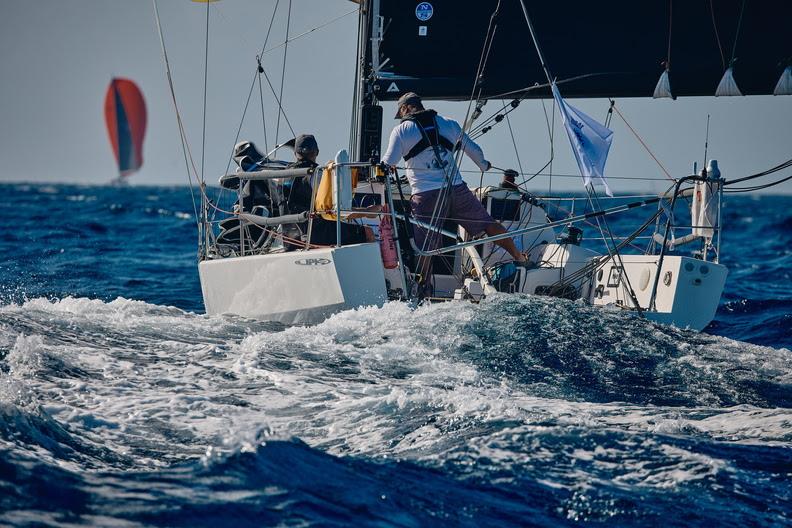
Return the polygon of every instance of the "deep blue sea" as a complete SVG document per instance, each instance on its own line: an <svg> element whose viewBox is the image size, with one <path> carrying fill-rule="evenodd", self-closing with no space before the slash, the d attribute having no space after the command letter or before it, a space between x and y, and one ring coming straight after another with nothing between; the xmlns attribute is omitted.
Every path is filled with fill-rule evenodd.
<svg viewBox="0 0 792 528"><path fill-rule="evenodd" d="M227 316L204 316L196 263L196 229L187 188L0 185L0 525L27 526L567 526L790 526L792 511L792 197L727 195L721 262L731 269L716 320L700 334L561 299L498 295L480 304L449 303L415 307L400 302L341 313L314 327L288 327ZM636 219L610 220L615 231Z"/></svg>

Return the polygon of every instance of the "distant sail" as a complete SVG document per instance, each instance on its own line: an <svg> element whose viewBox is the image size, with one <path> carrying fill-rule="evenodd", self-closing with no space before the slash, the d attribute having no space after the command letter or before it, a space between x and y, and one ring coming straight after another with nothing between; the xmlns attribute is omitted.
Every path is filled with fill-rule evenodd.
<svg viewBox="0 0 792 528"><path fill-rule="evenodd" d="M119 176L126 177L137 171L143 164L142 150L147 120L145 102L141 92L135 83L126 79L114 78L108 87L104 106L106 123L109 137L118 164Z"/></svg>

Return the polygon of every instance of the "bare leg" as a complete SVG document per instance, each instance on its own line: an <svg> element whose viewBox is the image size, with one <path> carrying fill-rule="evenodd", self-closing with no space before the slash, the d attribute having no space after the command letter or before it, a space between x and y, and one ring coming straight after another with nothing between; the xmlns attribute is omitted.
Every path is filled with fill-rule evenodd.
<svg viewBox="0 0 792 528"><path fill-rule="evenodd" d="M365 237L367 242L375 242L376 240L373 230L370 227L366 226L364 228Z"/></svg>
<svg viewBox="0 0 792 528"><path fill-rule="evenodd" d="M526 257L518 250L514 243L512 238L506 238L493 242L508 252L516 262L526 262ZM485 230L487 235L492 236L505 233L508 231L499 223L495 223L487 226Z"/></svg>

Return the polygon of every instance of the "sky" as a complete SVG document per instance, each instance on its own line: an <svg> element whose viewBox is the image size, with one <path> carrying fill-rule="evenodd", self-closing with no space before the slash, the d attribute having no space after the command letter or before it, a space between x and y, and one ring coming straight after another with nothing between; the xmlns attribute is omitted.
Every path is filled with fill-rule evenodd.
<svg viewBox="0 0 792 528"><path fill-rule="evenodd" d="M133 184L180 185L188 182L174 108L171 100L152 3L146 0L0 0L0 182L107 183L117 175L116 163L107 136L103 112L104 94L112 77L131 78L142 88L148 109L143 168L130 179ZM210 4L206 126L205 144L202 135L206 5L185 0L159 0L159 10L179 107L195 162L211 185L224 173L241 123L240 139L250 139L264 151L264 122L269 146L275 145L278 105L265 83L263 97L264 119L257 85L243 121L243 113L276 0L224 0ZM710 118L708 157L717 159L725 179L756 173L792 158L792 97L755 96L751 97L617 100L617 107L669 173L675 177L691 174L694 162L702 165L708 114ZM344 0L281 0L262 64L277 92L280 88L288 7L291 2L290 39L319 26L325 26L289 42L284 81L283 107L295 133L314 133L320 146L320 159L326 160L348 145L357 32L356 4ZM541 101L526 101L510 115L514 142L504 121L479 141L492 165L536 172L550 160L551 143ZM610 124L615 136L605 172L616 194L663 191L670 185L666 175L617 115ZM531 191L582 191L582 183L559 117L555 120L552 177L538 176L526 185ZM569 100L575 106L601 121L606 116L608 100ZM445 116L462 121L468 105L461 103L427 102ZM394 103L384 103L383 142L393 125ZM468 183L478 185L480 176L468 160L463 166ZM292 135L282 117L276 141L283 142ZM792 193L792 181L774 188L774 192ZM499 175L486 175L484 183L496 184ZM528 40L525 53L534 52Z"/></svg>

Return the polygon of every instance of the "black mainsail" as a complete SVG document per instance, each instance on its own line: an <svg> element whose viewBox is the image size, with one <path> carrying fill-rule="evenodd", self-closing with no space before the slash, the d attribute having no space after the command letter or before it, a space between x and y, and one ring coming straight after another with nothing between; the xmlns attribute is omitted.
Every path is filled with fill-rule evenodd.
<svg viewBox="0 0 792 528"><path fill-rule="evenodd" d="M661 74L668 68L673 96L712 96L730 65L742 95L772 94L784 69L792 63L792 41L788 27L792 14L792 2L786 0L613 0L602 2L588 0L534 1L526 2L548 63L563 88L564 97L651 97ZM383 31L371 61L374 97L379 100L394 100L407 91L414 91L427 98L457 100L471 97L475 75L492 16L495 12L491 50L476 93L478 97L513 97L513 92L547 82L533 46L519 0L434 0L425 3L400 0L374 0L381 22ZM547 88L521 94L526 97L551 97ZM378 22L368 12L374 39Z"/></svg>

